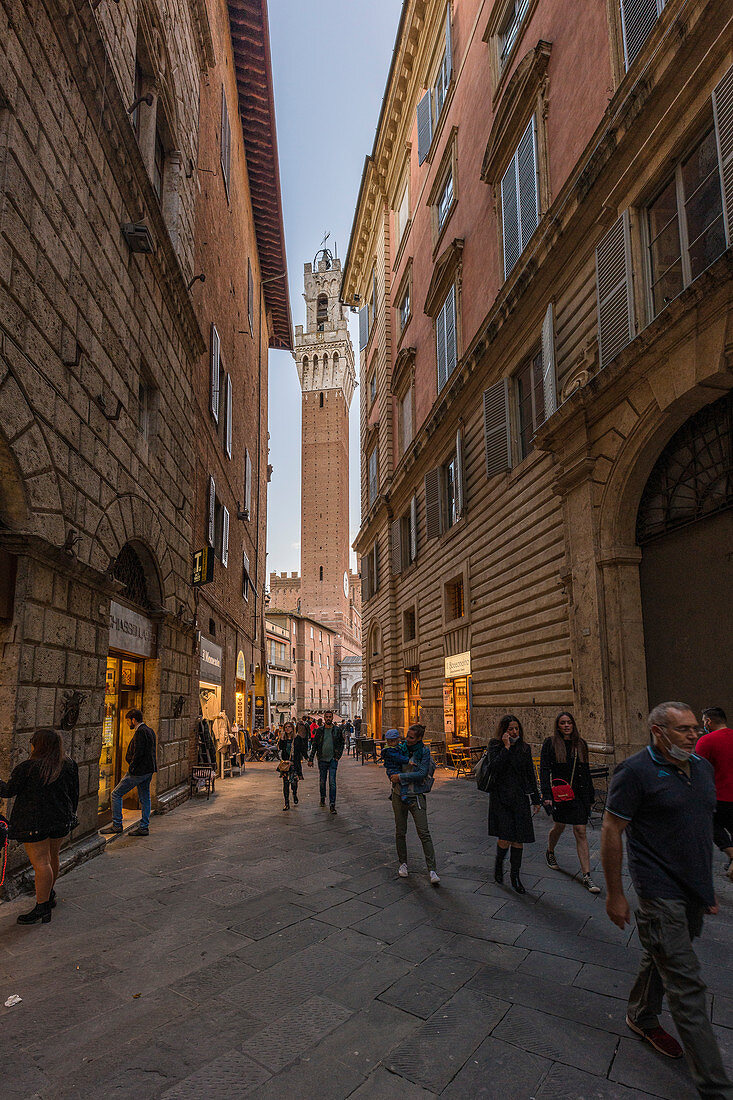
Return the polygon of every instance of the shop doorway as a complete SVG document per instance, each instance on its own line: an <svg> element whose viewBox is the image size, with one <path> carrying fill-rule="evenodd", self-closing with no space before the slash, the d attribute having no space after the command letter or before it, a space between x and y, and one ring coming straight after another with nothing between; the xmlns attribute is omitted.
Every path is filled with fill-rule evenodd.
<svg viewBox="0 0 733 1100"><path fill-rule="evenodd" d="M419 670L406 670L406 728L419 722L420 704L420 679Z"/></svg>
<svg viewBox="0 0 733 1100"><path fill-rule="evenodd" d="M110 652L107 660L100 768L98 809L100 825L111 820L111 792L127 770L126 754L132 734L125 719L126 712L131 709L142 709L144 684L144 660L126 655ZM136 810L139 805L135 791L123 799L123 809Z"/></svg>
<svg viewBox="0 0 733 1100"><path fill-rule="evenodd" d="M372 683L373 695L373 706L372 710L373 716L373 728L372 735L375 737L381 737L382 733L382 726L383 718L382 714L383 708L383 680L377 680Z"/></svg>
<svg viewBox="0 0 733 1100"><path fill-rule="evenodd" d="M461 677L444 681L443 697L444 709L444 724L446 735L449 739L453 737L467 745L470 741L471 728L470 711L470 677Z"/></svg>
<svg viewBox="0 0 733 1100"><path fill-rule="evenodd" d="M640 576L649 707L665 700L680 699L690 704L698 715L705 706L730 704L730 658L733 615L733 397L729 395L700 410L674 435L660 456L644 489L637 519L637 542L642 550Z"/></svg>

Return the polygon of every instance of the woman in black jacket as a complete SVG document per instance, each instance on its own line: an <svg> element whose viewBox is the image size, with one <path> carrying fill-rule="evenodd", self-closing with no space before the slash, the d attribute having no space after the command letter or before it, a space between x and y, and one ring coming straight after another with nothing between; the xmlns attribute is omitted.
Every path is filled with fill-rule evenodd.
<svg viewBox="0 0 733 1100"><path fill-rule="evenodd" d="M17 923L51 922L51 910L56 904L54 885L59 871L59 853L63 840L77 824L76 813L79 797L78 769L76 763L64 754L62 738L58 731L51 729L38 729L32 737L30 759L23 762L14 769L7 784L0 779L0 798L15 798L9 824L9 838L22 843L35 872L36 906L29 912L18 916Z"/></svg>
<svg viewBox="0 0 733 1100"><path fill-rule="evenodd" d="M304 746L302 737L295 735L293 723L287 722L283 727L283 735L278 744L280 759L290 763L289 771L281 771L285 804L283 810L289 810L290 806L289 799L290 791L292 790L294 805L298 805L298 786L299 778L302 778L302 760L307 751Z"/></svg>
<svg viewBox="0 0 733 1100"><path fill-rule="evenodd" d="M489 743L489 765L491 777L491 786L489 794L488 835L497 837L494 877L497 883L503 883L505 854L511 846L510 865L511 886L520 894L527 893L519 877L524 843L534 843L535 838L531 815L539 810L541 802L530 747L525 741L521 722L513 715L506 715L500 720L495 737ZM529 798L534 810L530 813Z"/></svg>
<svg viewBox="0 0 733 1100"><path fill-rule="evenodd" d="M540 784L545 808L555 822L549 834L545 861L552 870L560 870L554 852L556 844L563 832L566 825L572 825L585 888L593 894L600 893L600 888L591 880L589 851L586 829L595 795L588 759L588 745L579 733L573 715L568 712L563 712L556 717L554 734L546 739L541 747L540 768ZM561 801L553 798L552 780L562 780L571 787L574 795L573 800Z"/></svg>

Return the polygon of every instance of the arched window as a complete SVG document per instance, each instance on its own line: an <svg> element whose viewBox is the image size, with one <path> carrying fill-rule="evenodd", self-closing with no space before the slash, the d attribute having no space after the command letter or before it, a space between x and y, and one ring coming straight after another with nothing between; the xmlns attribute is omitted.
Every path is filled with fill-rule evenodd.
<svg viewBox="0 0 733 1100"><path fill-rule="evenodd" d="M112 574L115 580L124 585L123 595L133 603L146 610L153 610L155 606L154 599L160 604L160 593L157 573L150 554L145 547L138 543L134 544L128 542L122 547L113 565Z"/></svg>
<svg viewBox="0 0 733 1100"><path fill-rule="evenodd" d="M339 358L338 353L335 353L333 357L333 367L334 375L336 371L337 371L339 362Z"/></svg>
<svg viewBox="0 0 733 1100"><path fill-rule="evenodd" d="M324 396L322 392L320 393L320 397L319 404L322 409L324 405Z"/></svg>
<svg viewBox="0 0 733 1100"><path fill-rule="evenodd" d="M303 369L303 375L307 374L309 362L307 355L303 357L302 365Z"/></svg>
<svg viewBox="0 0 733 1100"><path fill-rule="evenodd" d="M320 566L319 571L319 580L323 582L323 566Z"/></svg>
<svg viewBox="0 0 733 1100"><path fill-rule="evenodd" d="M318 295L317 304L316 322L319 330L322 331L324 326L328 321L328 297L324 294Z"/></svg>
<svg viewBox="0 0 733 1100"><path fill-rule="evenodd" d="M315 376L318 370L318 357L319 356L315 355L313 361L313 372L314 376Z"/></svg>

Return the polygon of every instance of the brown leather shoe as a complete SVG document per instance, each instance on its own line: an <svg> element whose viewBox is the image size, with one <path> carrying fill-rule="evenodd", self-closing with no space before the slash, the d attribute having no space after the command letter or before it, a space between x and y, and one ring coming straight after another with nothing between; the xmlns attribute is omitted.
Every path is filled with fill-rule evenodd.
<svg viewBox="0 0 733 1100"><path fill-rule="evenodd" d="M627 1014L626 1023L629 1028L652 1046L657 1052L670 1058L677 1059L682 1057L684 1052L682 1048L675 1038L660 1026L649 1029L640 1028Z"/></svg>

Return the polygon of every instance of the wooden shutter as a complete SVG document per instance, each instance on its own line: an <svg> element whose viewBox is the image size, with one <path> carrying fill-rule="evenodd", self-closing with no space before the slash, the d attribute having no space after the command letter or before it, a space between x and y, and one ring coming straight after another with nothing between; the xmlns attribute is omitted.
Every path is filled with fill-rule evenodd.
<svg viewBox="0 0 733 1100"><path fill-rule="evenodd" d="M225 443L227 456L231 459L232 455L232 419L233 413L232 382L231 375L227 373L225 380L225 388L226 400L225 404L226 412L226 441Z"/></svg>
<svg viewBox="0 0 733 1100"><path fill-rule="evenodd" d="M440 393L448 378L446 351L446 330L445 305L441 308L436 318L436 344L437 366L437 392Z"/></svg>
<svg viewBox="0 0 733 1100"><path fill-rule="evenodd" d="M252 269L250 260L248 258L248 321L251 336L253 333L254 299L254 286Z"/></svg>
<svg viewBox="0 0 733 1100"><path fill-rule="evenodd" d="M509 379L503 379L484 392L483 398L484 410L484 426L487 476L491 477L511 469L511 448L509 394Z"/></svg>
<svg viewBox="0 0 733 1100"><path fill-rule="evenodd" d="M731 67L713 90L713 105L723 200L723 211L727 246L731 247L733 243L733 67Z"/></svg>
<svg viewBox="0 0 733 1100"><path fill-rule="evenodd" d="M245 482L244 505L244 509L247 514L248 520L251 515L251 502L252 464L250 455L248 449L245 449Z"/></svg>
<svg viewBox="0 0 733 1100"><path fill-rule="evenodd" d="M417 496L413 495L411 499L410 512L411 527L410 548L410 561L413 562L417 560L418 546L418 517Z"/></svg>
<svg viewBox="0 0 733 1100"><path fill-rule="evenodd" d="M445 322L446 370L446 381L455 370L457 359L456 320L455 289L455 285L452 285L444 305Z"/></svg>
<svg viewBox="0 0 733 1100"><path fill-rule="evenodd" d="M439 466L427 472L424 479L425 491L426 521L426 537L430 539L440 536L442 530L441 513L441 470Z"/></svg>
<svg viewBox="0 0 733 1100"><path fill-rule="evenodd" d="M207 533L207 540L210 547L215 547L215 525L216 488L214 476L209 476L208 491L208 510Z"/></svg>
<svg viewBox="0 0 733 1100"><path fill-rule="evenodd" d="M464 486L463 451L462 429L458 428L456 435L456 458L455 481L455 507L457 520L463 515L465 499Z"/></svg>
<svg viewBox="0 0 733 1100"><path fill-rule="evenodd" d="M359 310L359 351L363 350L367 345L369 337L369 307L366 305Z"/></svg>
<svg viewBox="0 0 733 1100"><path fill-rule="evenodd" d="M224 86L222 84L221 109L221 144L220 159L227 196L229 196L231 157L231 129L229 121L226 97Z"/></svg>
<svg viewBox="0 0 733 1100"><path fill-rule="evenodd" d="M250 571L250 565L249 558L245 550L243 548L243 598L247 601L249 597L249 589L250 581L249 577Z"/></svg>
<svg viewBox="0 0 733 1100"><path fill-rule="evenodd" d="M421 165L428 154L432 138L432 124L431 95L429 89L417 105L418 162Z"/></svg>
<svg viewBox="0 0 733 1100"><path fill-rule="evenodd" d="M520 227L519 218L517 172L517 160L516 153L502 178L500 188L501 196L502 229L504 264L504 273L506 279L515 265L521 252Z"/></svg>
<svg viewBox="0 0 733 1100"><path fill-rule="evenodd" d="M622 29L626 70L632 65L655 26L660 10L664 7L666 0L621 0Z"/></svg>
<svg viewBox="0 0 733 1100"><path fill-rule="evenodd" d="M220 339L216 326L212 323L211 327L210 354L210 373L211 377L210 386L210 408L216 422L218 423L219 417L220 387Z"/></svg>
<svg viewBox="0 0 733 1100"><path fill-rule="evenodd" d="M524 250L539 223L539 196L536 149L535 118L533 114L518 147L517 157L518 200L520 233L520 251Z"/></svg>
<svg viewBox="0 0 733 1100"><path fill-rule="evenodd" d="M362 581L363 596L365 600L369 600L372 594L371 589L371 579L370 575L371 557L371 550L361 559Z"/></svg>
<svg viewBox="0 0 733 1100"><path fill-rule="evenodd" d="M452 43L451 20L451 6L449 1L446 12L445 41L445 62L446 84L446 90L452 74Z"/></svg>
<svg viewBox="0 0 733 1100"><path fill-rule="evenodd" d="M545 419L549 418L557 408L557 390L555 361L553 305L549 303L542 326L542 367L543 377L542 381L544 398Z"/></svg>
<svg viewBox="0 0 733 1100"><path fill-rule="evenodd" d="M223 566L227 568L228 562L228 552L229 532L230 518L228 509L223 506L222 517L222 551L221 558Z"/></svg>
<svg viewBox="0 0 733 1100"><path fill-rule="evenodd" d="M372 554L372 560L370 572L371 573L372 591L374 595L377 592L379 587L379 543L377 539L374 544L371 552Z"/></svg>
<svg viewBox="0 0 733 1100"><path fill-rule="evenodd" d="M599 355L600 367L605 367L635 337L629 213L627 209L596 247L596 269Z"/></svg>
<svg viewBox="0 0 733 1100"><path fill-rule="evenodd" d="M391 563L392 573L396 575L401 573L402 569L402 523L401 519L397 519L391 522Z"/></svg>

